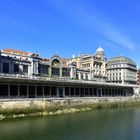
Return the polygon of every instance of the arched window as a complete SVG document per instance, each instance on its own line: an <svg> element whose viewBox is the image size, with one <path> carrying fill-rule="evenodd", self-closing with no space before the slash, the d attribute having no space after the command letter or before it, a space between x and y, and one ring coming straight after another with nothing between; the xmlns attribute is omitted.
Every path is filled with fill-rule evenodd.
<svg viewBox="0 0 140 140"><path fill-rule="evenodd" d="M60 76L60 70L61 64L59 60L58 59L54 59L51 64L52 68L52 76Z"/></svg>
<svg viewBox="0 0 140 140"><path fill-rule="evenodd" d="M52 62L52 67L55 67L60 68L60 61L58 59L54 59Z"/></svg>

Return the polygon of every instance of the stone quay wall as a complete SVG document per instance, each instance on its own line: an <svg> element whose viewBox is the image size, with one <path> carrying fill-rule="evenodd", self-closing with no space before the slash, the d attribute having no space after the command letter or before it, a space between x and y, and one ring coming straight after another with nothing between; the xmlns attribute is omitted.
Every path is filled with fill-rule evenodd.
<svg viewBox="0 0 140 140"><path fill-rule="evenodd" d="M126 103L131 103L140 102L140 97L84 97L80 98L74 97L76 98L44 98L22 99L0 99L0 110L8 110L25 109L39 109L46 110L52 107L71 107L76 106L74 107L81 105L85 106L88 105L96 105L109 104Z"/></svg>
<svg viewBox="0 0 140 140"><path fill-rule="evenodd" d="M107 108L105 109L112 108L122 108L136 106L140 106L140 97L84 97L80 98L76 97L74 98L38 98L28 99L30 98L24 99L0 99L0 119L3 119L9 117L20 117L31 116L40 115L38 116L56 115L70 113L78 112L82 111L86 111L94 109L102 109Z"/></svg>

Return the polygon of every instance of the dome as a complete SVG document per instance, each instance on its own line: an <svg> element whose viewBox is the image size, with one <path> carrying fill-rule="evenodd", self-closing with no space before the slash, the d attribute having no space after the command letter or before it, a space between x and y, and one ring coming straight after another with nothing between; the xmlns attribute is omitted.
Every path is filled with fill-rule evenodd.
<svg viewBox="0 0 140 140"><path fill-rule="evenodd" d="M101 47L100 47L96 50L96 54L98 52L104 52L103 48Z"/></svg>
<svg viewBox="0 0 140 140"><path fill-rule="evenodd" d="M105 58L105 54L103 48L99 46L99 47L96 51L95 56L102 58Z"/></svg>

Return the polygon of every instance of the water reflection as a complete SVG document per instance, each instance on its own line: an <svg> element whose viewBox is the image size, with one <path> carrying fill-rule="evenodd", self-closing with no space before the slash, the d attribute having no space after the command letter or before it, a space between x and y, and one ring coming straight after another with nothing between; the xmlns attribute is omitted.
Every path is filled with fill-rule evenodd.
<svg viewBox="0 0 140 140"><path fill-rule="evenodd" d="M139 140L140 136L139 131L140 133L140 109L136 108L135 109L117 110L109 110L99 111L85 112L74 114L70 114L66 115L49 117L45 118L30 118L7 121L0 122L0 140L55 140Z"/></svg>

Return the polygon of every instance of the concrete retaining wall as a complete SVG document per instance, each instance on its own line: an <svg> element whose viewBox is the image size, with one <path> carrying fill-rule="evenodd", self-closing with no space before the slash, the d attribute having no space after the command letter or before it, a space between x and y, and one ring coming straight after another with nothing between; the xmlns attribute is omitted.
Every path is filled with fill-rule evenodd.
<svg viewBox="0 0 140 140"><path fill-rule="evenodd" d="M85 97L87 98L56 98L46 99L42 98L28 99L0 99L0 110L7 110L26 109L37 109L46 110L53 107L64 107L64 108L82 105L82 106L93 105L107 104L128 103L140 103L140 98L138 97L94 97L90 98Z"/></svg>

